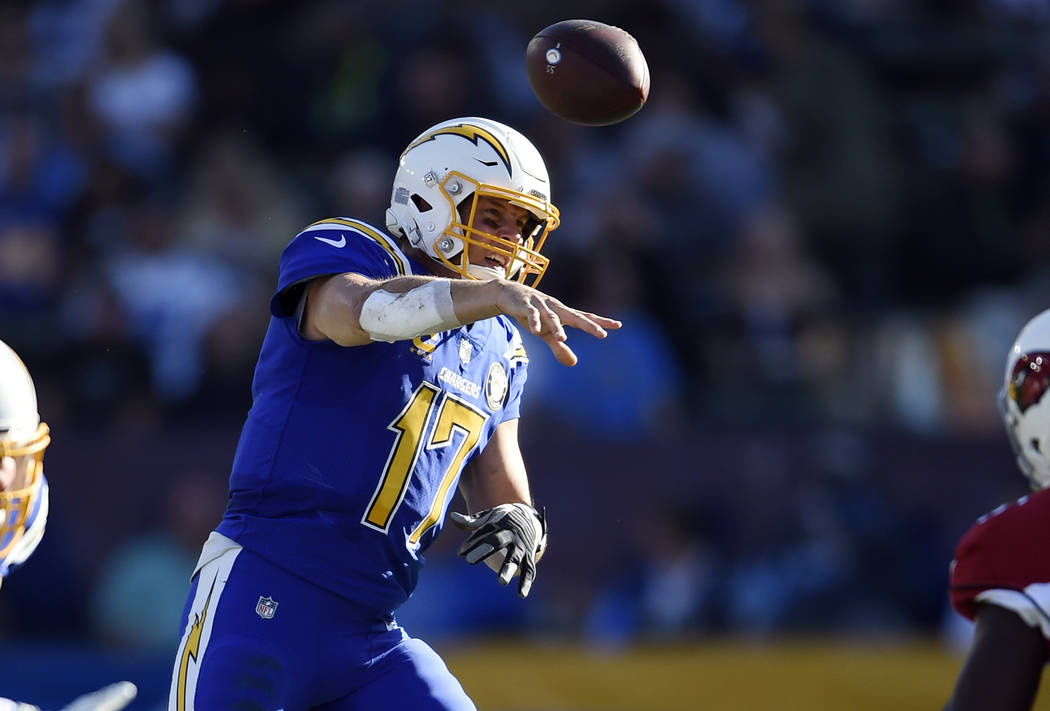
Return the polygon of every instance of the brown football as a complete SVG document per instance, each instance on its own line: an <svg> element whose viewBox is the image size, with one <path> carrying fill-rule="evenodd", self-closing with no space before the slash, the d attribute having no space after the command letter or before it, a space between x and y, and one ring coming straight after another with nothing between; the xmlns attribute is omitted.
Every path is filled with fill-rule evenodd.
<svg viewBox="0 0 1050 711"><path fill-rule="evenodd" d="M542 30L531 39L526 50L526 68L531 85L539 101L552 113L570 122L591 126L609 125L622 121L637 112L647 100L650 87L650 76L646 60L636 40L627 32L617 27L591 20L576 19L558 22Z"/></svg>

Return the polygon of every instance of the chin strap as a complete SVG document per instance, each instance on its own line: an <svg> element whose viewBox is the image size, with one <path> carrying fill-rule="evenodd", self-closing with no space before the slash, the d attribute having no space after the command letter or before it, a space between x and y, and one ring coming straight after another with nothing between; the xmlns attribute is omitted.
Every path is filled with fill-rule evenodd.
<svg viewBox="0 0 1050 711"><path fill-rule="evenodd" d="M486 281L493 279L506 279L506 270L475 264L469 264L467 268L468 274L472 277L479 280Z"/></svg>

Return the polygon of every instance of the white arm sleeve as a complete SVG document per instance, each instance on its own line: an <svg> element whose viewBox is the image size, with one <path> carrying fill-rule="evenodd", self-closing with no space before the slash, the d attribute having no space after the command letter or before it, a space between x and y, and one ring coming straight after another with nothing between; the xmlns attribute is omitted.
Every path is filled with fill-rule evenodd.
<svg viewBox="0 0 1050 711"><path fill-rule="evenodd" d="M1045 639L1050 639L1050 583L1034 583L1021 590L992 589L984 591L978 594L975 599L980 602L990 603L1009 610L1016 614L1028 625L1039 630Z"/></svg>
<svg viewBox="0 0 1050 711"><path fill-rule="evenodd" d="M446 331L463 325L456 317L451 296L451 283L449 279L438 278L429 281L425 284L402 293L394 293L381 289L375 290L368 296L363 304L359 321L361 328L368 333L373 341L393 342Z"/></svg>

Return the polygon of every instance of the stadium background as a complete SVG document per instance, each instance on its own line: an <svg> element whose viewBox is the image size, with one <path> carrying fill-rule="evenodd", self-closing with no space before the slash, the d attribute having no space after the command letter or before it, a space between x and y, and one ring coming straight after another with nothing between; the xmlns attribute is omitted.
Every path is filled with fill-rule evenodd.
<svg viewBox="0 0 1050 711"><path fill-rule="evenodd" d="M521 439L536 498L550 510L553 542L527 605L454 557L455 531L441 537L401 621L442 651L484 710L937 708L949 695L970 632L948 608L945 583L954 543L978 515L1025 492L993 405L1006 351L1021 324L1050 303L1050 8L1044 0L793 0L678 0L533 3L213 0L8 0L0 5L0 336L20 352L36 378L41 412L56 436L47 458L53 510L40 552L0 592L0 692L53 708L102 683L129 677L143 689L133 709L162 708L187 580L201 542L218 517L281 248L299 228L321 217L346 214L381 224L397 154L425 126L460 114L489 116L525 131L547 157L564 226L548 242L552 266L543 286L569 303L624 319L625 329L599 344L576 338L581 365L565 370L535 343ZM652 97L643 112L615 128L576 128L546 114L531 95L521 58L530 35L552 22L573 17L598 18L634 33L651 63Z"/></svg>

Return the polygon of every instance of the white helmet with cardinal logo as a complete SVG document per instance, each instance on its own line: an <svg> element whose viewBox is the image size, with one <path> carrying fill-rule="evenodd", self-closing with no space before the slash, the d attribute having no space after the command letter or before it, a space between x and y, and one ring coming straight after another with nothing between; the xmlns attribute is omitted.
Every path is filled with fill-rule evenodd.
<svg viewBox="0 0 1050 711"><path fill-rule="evenodd" d="M1004 375L1004 384L998 400L999 408L1020 468L1035 490L1039 490L1050 486L1050 397L1047 393L1050 389L1050 308L1035 316L1024 326L1009 352Z"/></svg>

